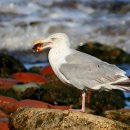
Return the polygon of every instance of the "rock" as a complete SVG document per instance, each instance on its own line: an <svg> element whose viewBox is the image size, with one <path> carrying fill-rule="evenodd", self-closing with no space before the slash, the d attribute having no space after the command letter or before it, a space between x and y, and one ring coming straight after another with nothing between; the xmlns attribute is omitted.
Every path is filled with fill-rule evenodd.
<svg viewBox="0 0 130 130"><path fill-rule="evenodd" d="M28 71L31 73L38 73L36 74L40 73L40 72L42 68L43 67L35 66L33 67L31 67Z"/></svg>
<svg viewBox="0 0 130 130"><path fill-rule="evenodd" d="M0 130L9 130L8 126L8 122L0 122Z"/></svg>
<svg viewBox="0 0 130 130"><path fill-rule="evenodd" d="M17 82L18 84L18 81L13 79L0 78L0 90L1 88L4 89L9 89L13 87Z"/></svg>
<svg viewBox="0 0 130 130"><path fill-rule="evenodd" d="M1 87L0 91L0 95L2 95L6 97L10 97L18 100L22 98L20 96L19 98L17 94L12 88L8 89L2 89Z"/></svg>
<svg viewBox="0 0 130 130"><path fill-rule="evenodd" d="M23 94L25 99L26 98L31 99L35 99L50 103L50 104L61 105L72 105L76 108L81 106L81 91L77 89L74 87L66 85L59 81L51 81L47 83L41 85L40 88L35 89L35 90L31 88L27 89ZM31 94L28 94L29 93Z"/></svg>
<svg viewBox="0 0 130 130"><path fill-rule="evenodd" d="M52 106L49 104L44 102L33 100L25 99L27 100L23 100L16 102L5 105L3 109L5 112L9 114L16 111L19 107L31 106L32 107L46 108L50 108Z"/></svg>
<svg viewBox="0 0 130 130"><path fill-rule="evenodd" d="M4 54L0 53L0 77L10 77L11 74L17 72L26 71L25 67L22 65L20 61L14 58L14 57L7 54Z"/></svg>
<svg viewBox="0 0 130 130"><path fill-rule="evenodd" d="M4 96L0 96L0 107L2 107L8 104L12 103L16 103L18 101L16 99L9 97Z"/></svg>
<svg viewBox="0 0 130 130"><path fill-rule="evenodd" d="M93 91L90 98L90 108L96 111L96 114L100 114L106 110L110 110L124 108L125 104L125 98L123 92L119 90L115 90L105 91L97 90L99 91Z"/></svg>
<svg viewBox="0 0 130 130"><path fill-rule="evenodd" d="M47 89L41 88L37 88L31 87L33 88L27 88L22 94L22 98L25 99L31 99L38 100L42 100L42 96L47 92Z"/></svg>
<svg viewBox="0 0 130 130"><path fill-rule="evenodd" d="M27 83L25 84L20 84L14 85L12 89L14 90L18 98L19 97L21 99L24 92L25 91L27 90L25 89L32 88L31 90L35 90L35 89L40 87L41 86L36 83ZM29 94L33 93L31 91L30 90ZM28 94L28 93L27 92L27 94Z"/></svg>
<svg viewBox="0 0 130 130"><path fill-rule="evenodd" d="M118 109L118 111L123 112L130 112L130 109L121 108L123 109Z"/></svg>
<svg viewBox="0 0 130 130"><path fill-rule="evenodd" d="M9 124L10 130L44 130L42 129L47 130L130 130L130 126L127 125L123 123L113 120L108 119L103 117L90 114L88 114L80 112L74 112L66 110L63 111L55 109L46 109L36 108L26 107L24 108L20 108L14 113L10 115Z"/></svg>
<svg viewBox="0 0 130 130"><path fill-rule="evenodd" d="M40 83L48 82L46 81L48 80L43 77L37 74L31 73L27 72L29 73L20 72L18 73L16 73L11 76L16 79L18 81L23 83L34 82L42 82Z"/></svg>
<svg viewBox="0 0 130 130"><path fill-rule="evenodd" d="M122 50L113 46L104 45L99 43L92 43L90 42L78 47L77 50L87 53L96 57L100 59L109 63L117 64L124 63L130 63L130 55L125 52Z"/></svg>
<svg viewBox="0 0 130 130"><path fill-rule="evenodd" d="M120 13L123 14L124 12L124 14L130 11L130 3L125 2L121 1L115 2L117 1L113 2L113 4L110 4L112 5L108 8L110 12L116 13Z"/></svg>
<svg viewBox="0 0 130 130"><path fill-rule="evenodd" d="M8 112L9 113L15 112L19 107L24 107L28 106L33 107L46 108L50 108L63 109L64 110L65 109L69 109L69 107L67 106L56 106L55 104L55 106L45 102L35 100L31 100L27 99L26 100L22 100L14 103L9 104L5 106L4 107L4 111Z"/></svg>
<svg viewBox="0 0 130 130"><path fill-rule="evenodd" d="M54 72L51 67L52 66L47 66L43 68L40 72L40 74L44 76L46 78L50 80L53 80L57 79L57 78Z"/></svg>
<svg viewBox="0 0 130 130"><path fill-rule="evenodd" d="M40 85L40 87L38 88L29 88L25 90L22 94L22 98L27 99L39 100L45 102L47 102L53 105L65 105L70 106L73 108L78 109L76 108L81 108L81 91L74 87L66 85L59 81L50 81L50 82ZM96 112L97 114L101 114L103 111L108 110L123 108L125 105L124 100L125 102L125 98L123 92L119 90L115 90L109 91L108 92L99 90L100 91L92 91L92 95L91 93L89 98L88 99L88 94L87 92L86 99L86 106L90 108ZM89 100L91 101L88 101Z"/></svg>
<svg viewBox="0 0 130 130"><path fill-rule="evenodd" d="M0 118L4 118L7 117L7 114L1 110L0 111Z"/></svg>
<svg viewBox="0 0 130 130"><path fill-rule="evenodd" d="M115 110L108 110L110 111L105 111L103 115L107 118L114 120L115 120L128 124L130 127L130 109L129 111L127 110L117 110L119 111Z"/></svg>

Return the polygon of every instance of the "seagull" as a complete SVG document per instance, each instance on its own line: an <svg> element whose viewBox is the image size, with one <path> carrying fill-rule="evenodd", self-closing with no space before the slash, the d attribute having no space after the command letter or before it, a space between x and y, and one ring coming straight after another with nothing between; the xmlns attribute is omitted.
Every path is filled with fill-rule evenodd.
<svg viewBox="0 0 130 130"><path fill-rule="evenodd" d="M85 53L72 49L71 46L69 38L66 34L62 33L56 33L51 35L43 40L37 40L33 46L33 52L40 52L44 50L45 49L49 48L48 58L51 66L54 72L59 79L63 82L67 84L69 84L81 90L82 90L82 105L81 109L74 111L79 111L84 112L85 110L85 100L86 92L88 89L95 90L102 89L108 91L108 90L117 89L125 91L126 90L130 90L129 86L124 86L125 83L129 81L129 79L126 75L126 72L117 67L116 65L110 64L99 59L95 57Z"/></svg>

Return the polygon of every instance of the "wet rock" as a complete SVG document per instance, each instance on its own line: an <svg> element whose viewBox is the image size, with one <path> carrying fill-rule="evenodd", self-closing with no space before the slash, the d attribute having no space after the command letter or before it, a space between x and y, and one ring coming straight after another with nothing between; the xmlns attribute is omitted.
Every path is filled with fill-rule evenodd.
<svg viewBox="0 0 130 130"><path fill-rule="evenodd" d="M9 122L0 122L0 130L9 130L8 123Z"/></svg>
<svg viewBox="0 0 130 130"><path fill-rule="evenodd" d="M43 67L39 67L35 66L36 67L31 67L28 71L28 72L33 73L38 73L36 74L40 73L40 72L42 68Z"/></svg>
<svg viewBox="0 0 130 130"><path fill-rule="evenodd" d="M109 63L117 64L124 63L130 63L130 55L128 54L122 50L113 46L104 45L99 43L95 43L97 42L93 43L88 43L78 47L77 50L87 53L96 57L100 59Z"/></svg>
<svg viewBox="0 0 130 130"><path fill-rule="evenodd" d="M20 72L18 73L16 73L11 76L16 79L18 81L23 83L34 82L43 82L41 83L48 82L46 81L48 80L43 77L37 74L31 73L27 72L29 73Z"/></svg>
<svg viewBox="0 0 130 130"><path fill-rule="evenodd" d="M109 8L108 8L110 12L119 13L126 13L130 11L130 3L128 3L121 1L117 1L119 2L113 2Z"/></svg>
<svg viewBox="0 0 130 130"><path fill-rule="evenodd" d="M125 110L108 110L110 111L105 111L103 115L107 118L114 120L115 120L128 124L130 127L130 109L129 111Z"/></svg>
<svg viewBox="0 0 130 130"><path fill-rule="evenodd" d="M50 80L56 80L57 78L54 72L51 67L52 66L48 66L44 67L42 70L41 68L40 74L44 76L46 78Z"/></svg>
<svg viewBox="0 0 130 130"><path fill-rule="evenodd" d="M31 88L30 88L23 93L24 97L24 98L33 99L37 99L42 101L47 102L51 104L60 105L71 105L76 108L81 106L81 91L71 86L66 85L59 81L51 81L47 83L41 85L40 88L35 89L35 90ZM29 96L28 92L31 93ZM32 93L30 92L33 91Z"/></svg>
<svg viewBox="0 0 130 130"><path fill-rule="evenodd" d="M90 108L96 111L97 114L101 114L103 111L108 110L112 110L122 108L124 108L125 104L125 98L123 92L119 90L113 90L109 91L93 91L90 98Z"/></svg>
<svg viewBox="0 0 130 130"><path fill-rule="evenodd" d="M4 54L0 53L0 77L10 77L11 74L17 72L26 71L26 70L22 64L21 64L19 60L15 59L14 57L7 54Z"/></svg>
<svg viewBox="0 0 130 130"><path fill-rule="evenodd" d="M32 91L27 91L26 95L27 93L29 95L34 91L32 90L36 90L35 89L40 87L40 85L36 83L27 83L25 84L20 84L14 85L12 89L14 90L17 96L17 98L18 96L20 100L23 96L21 96L25 93L23 92L27 90L25 89L29 90L28 89ZM30 88L32 89L29 89Z"/></svg>
<svg viewBox="0 0 130 130"><path fill-rule="evenodd" d="M32 88L27 88L22 94L22 98L25 99L29 99L42 100L42 96L46 93L47 93L47 89L42 88L38 88L30 87Z"/></svg>
<svg viewBox="0 0 130 130"><path fill-rule="evenodd" d="M49 108L52 106L49 104L44 102L33 100L25 99L27 100L23 100L9 104L4 106L4 111L8 113L10 113L14 112L20 107L30 106L34 107L45 108Z"/></svg>
<svg viewBox="0 0 130 130"><path fill-rule="evenodd" d="M16 99L9 97L4 96L0 96L0 107L2 107L8 104L16 102L15 103L18 101Z"/></svg>
<svg viewBox="0 0 130 130"><path fill-rule="evenodd" d="M61 83L63 82L57 81L50 81L50 82L40 85L40 87L38 88L29 88L25 90L22 94L22 98L27 99L39 100L45 102L47 102L53 105L65 105L70 106L73 108L78 109L76 108L81 108L81 95L82 91L77 89L77 88ZM87 91L86 100L86 107L88 107L95 111L95 113L100 114L104 111L107 110L117 109L122 108L125 106L125 102L124 104L125 98L123 92L119 90L115 90L109 91L108 92L99 90L100 91L91 91L91 92L90 96Z"/></svg>
<svg viewBox="0 0 130 130"><path fill-rule="evenodd" d="M0 78L0 89L9 89L13 87L17 82L18 84L18 81L13 79Z"/></svg>
<svg viewBox="0 0 130 130"><path fill-rule="evenodd" d="M68 109L71 107L67 106L60 106L52 105L48 103L40 101L27 99L25 100L23 100L16 102L5 105L3 110L7 113L11 113L16 111L19 107L26 107L27 106L31 107L46 108L50 108L61 109L65 110L63 109Z"/></svg>
<svg viewBox="0 0 130 130"><path fill-rule="evenodd" d="M21 98L19 97L18 97L16 92L11 88L12 89L0 89L0 95L6 96L7 97L11 97L18 100Z"/></svg>
<svg viewBox="0 0 130 130"><path fill-rule="evenodd" d="M0 118L4 118L7 117L7 114L1 110L0 111Z"/></svg>
<svg viewBox="0 0 130 130"><path fill-rule="evenodd" d="M66 110L64 111L54 109L50 109L32 108L27 107L25 108L19 108L15 113L11 114L9 121L10 130L21 130L19 129L26 130L40 130L42 129L47 130L51 129L56 130L80 130L78 129L85 130L125 130L129 130L130 128L129 126L123 123L113 120L108 119L103 117L90 114L88 114L80 112L74 112Z"/></svg>

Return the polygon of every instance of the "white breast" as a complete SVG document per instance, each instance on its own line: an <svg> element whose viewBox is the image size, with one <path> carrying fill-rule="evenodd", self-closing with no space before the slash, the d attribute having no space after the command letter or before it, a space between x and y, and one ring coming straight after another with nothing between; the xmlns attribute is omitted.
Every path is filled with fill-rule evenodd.
<svg viewBox="0 0 130 130"><path fill-rule="evenodd" d="M65 77L59 70L61 65L65 63L67 63L65 59L67 55L69 55L71 52L72 51L68 48L64 49L66 48L61 49L57 48L52 48L50 51L48 56L50 64L53 70L59 79L63 82L69 83L69 82Z"/></svg>

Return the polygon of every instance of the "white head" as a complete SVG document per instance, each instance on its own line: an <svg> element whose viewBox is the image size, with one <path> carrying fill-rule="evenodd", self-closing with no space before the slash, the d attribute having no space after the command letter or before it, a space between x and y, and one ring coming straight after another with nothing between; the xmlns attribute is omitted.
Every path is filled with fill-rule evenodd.
<svg viewBox="0 0 130 130"><path fill-rule="evenodd" d="M33 47L33 51L38 52L42 51L44 49L48 48L52 49L50 48L64 47L68 46L69 48L70 44L69 39L67 35L63 33L58 33L51 35L47 38L43 40L40 40L36 41L34 46Z"/></svg>

